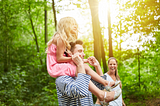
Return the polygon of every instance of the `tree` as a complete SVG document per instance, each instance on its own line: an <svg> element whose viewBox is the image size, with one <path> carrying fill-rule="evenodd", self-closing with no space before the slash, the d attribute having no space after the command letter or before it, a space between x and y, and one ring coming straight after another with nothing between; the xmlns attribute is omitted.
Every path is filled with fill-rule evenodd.
<svg viewBox="0 0 160 106"><path fill-rule="evenodd" d="M107 1L108 5L107 8L108 6L108 28L109 42L109 57L113 57L112 43L111 29L111 22L110 13L110 9L109 0L107 0L108 2Z"/></svg>
<svg viewBox="0 0 160 106"><path fill-rule="evenodd" d="M103 61L104 70L107 70L105 62L106 62L105 59L105 54L104 50L102 37L101 32L100 24L98 14L98 4L99 4L98 0L88 0L88 2L90 6L91 13L92 19L93 34L94 42L94 54L95 58L99 61L100 64L101 62L101 58ZM103 59L102 57L103 55Z"/></svg>
<svg viewBox="0 0 160 106"><path fill-rule="evenodd" d="M12 63L11 61L13 57L12 54L12 50L14 45L14 41L17 37L18 36L17 31L18 33L21 29L20 30L21 23L19 23L20 18L20 14L21 15L19 11L17 11L19 8L19 1L15 1L14 3L16 4L17 2L17 5L16 6L12 6L15 5L9 0L2 0L0 3L0 27L1 25L0 30L1 28L0 33L1 35L0 40L1 44L0 45L1 56L2 58L0 60L1 61L3 65L2 70L5 72L9 72L12 67Z"/></svg>
<svg viewBox="0 0 160 106"><path fill-rule="evenodd" d="M57 30L57 20L56 15L55 4L54 0L52 0L52 6L54 17L55 29L56 32Z"/></svg>
<svg viewBox="0 0 160 106"><path fill-rule="evenodd" d="M100 44L101 40L100 37L101 35L100 24L98 16L98 0L88 0L90 7L92 19L93 34L94 42L94 54L95 58L99 61L100 64L101 62L101 42Z"/></svg>
<svg viewBox="0 0 160 106"><path fill-rule="evenodd" d="M136 0L135 2L131 3L131 1L126 2L125 6L124 7L125 10L129 10L129 9L133 8L132 11L130 9L130 13L125 19L127 23L125 28L127 29L131 26L133 26L134 33L138 33L142 32L146 35L147 35L153 31L158 30L160 30L160 16L159 18L160 12L159 13L160 7L160 2L156 0Z"/></svg>
<svg viewBox="0 0 160 106"><path fill-rule="evenodd" d="M44 13L44 17L45 17L44 19L45 23L44 21L45 24L44 25L45 29L44 27L45 33L45 45L48 41L48 37L47 24L47 0L43 1L45 2Z"/></svg>
<svg viewBox="0 0 160 106"><path fill-rule="evenodd" d="M39 47L37 35L35 29L35 27L33 23L31 12L31 6L29 5L28 8L28 14L31 25L34 37L35 42L36 42L37 53L39 53L40 52ZM42 60L43 59L39 58L41 65L43 64ZM31 1L28 0L28 4L31 4L30 3Z"/></svg>

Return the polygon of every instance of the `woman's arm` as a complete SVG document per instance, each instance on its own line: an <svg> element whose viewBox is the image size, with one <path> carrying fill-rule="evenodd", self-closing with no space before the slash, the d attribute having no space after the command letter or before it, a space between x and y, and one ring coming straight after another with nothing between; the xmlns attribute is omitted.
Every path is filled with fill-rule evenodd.
<svg viewBox="0 0 160 106"><path fill-rule="evenodd" d="M122 106L126 106L123 99L122 97Z"/></svg>
<svg viewBox="0 0 160 106"><path fill-rule="evenodd" d="M122 98L122 106L126 106L124 102L123 97ZM120 87L122 90L122 83Z"/></svg>
<svg viewBox="0 0 160 106"><path fill-rule="evenodd" d="M57 38L57 47L56 54L57 62L61 63L64 62L68 62L72 61L72 57L67 57L63 56L64 54L64 50L65 52L66 47L64 43L61 38Z"/></svg>

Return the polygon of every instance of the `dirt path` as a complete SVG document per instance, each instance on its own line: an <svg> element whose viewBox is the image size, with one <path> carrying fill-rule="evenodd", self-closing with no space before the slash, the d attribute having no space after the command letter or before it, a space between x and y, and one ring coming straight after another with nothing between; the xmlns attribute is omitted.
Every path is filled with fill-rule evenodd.
<svg viewBox="0 0 160 106"><path fill-rule="evenodd" d="M154 98L143 100L130 99L130 102L126 105L129 106L160 106L160 97L155 97L157 98Z"/></svg>
<svg viewBox="0 0 160 106"><path fill-rule="evenodd" d="M156 98L152 98L151 100L147 100L146 102L146 106L160 106L160 97Z"/></svg>

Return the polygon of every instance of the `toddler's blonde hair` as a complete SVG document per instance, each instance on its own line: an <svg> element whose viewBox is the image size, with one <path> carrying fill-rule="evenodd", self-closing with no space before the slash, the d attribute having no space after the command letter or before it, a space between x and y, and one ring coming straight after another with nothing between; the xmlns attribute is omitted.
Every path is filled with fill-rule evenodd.
<svg viewBox="0 0 160 106"><path fill-rule="evenodd" d="M53 36L49 42L48 41L47 46L46 53L48 50L48 48L53 42L54 37L58 34L59 34L59 36L62 40L66 46L66 49L70 50L71 46L70 46L69 42L72 42L76 40L78 36L78 30L77 31L76 34L72 34L71 32L72 28L73 25L77 25L77 29L78 29L78 24L77 24L76 20L72 17L63 17L65 18L61 18L59 22L57 27L57 31Z"/></svg>

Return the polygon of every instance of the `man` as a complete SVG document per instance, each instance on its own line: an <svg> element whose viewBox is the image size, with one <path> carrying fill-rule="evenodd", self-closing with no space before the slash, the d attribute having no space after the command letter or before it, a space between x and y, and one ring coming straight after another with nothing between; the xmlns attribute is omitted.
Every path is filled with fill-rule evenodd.
<svg viewBox="0 0 160 106"><path fill-rule="evenodd" d="M85 71L84 66L85 66L83 61L82 60L84 57L85 56L82 44L83 44L83 42L79 40L75 41L77 42L72 42L71 45L71 51L73 54L72 58L77 67L77 77L63 76L58 77L56 80L56 86L58 98L59 106L93 106L93 101L91 92L89 90L89 83L91 79L91 76L87 75ZM112 92L107 93L107 95L103 92L102 96L104 99L104 97L110 100L114 97L114 93ZM98 86L102 89L104 89L104 87L100 84L97 83L97 87ZM99 94L95 94L93 95L99 96L100 92ZM97 88L101 93L102 91ZM100 66L99 66L95 68L100 68Z"/></svg>

